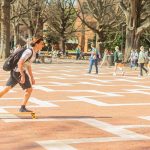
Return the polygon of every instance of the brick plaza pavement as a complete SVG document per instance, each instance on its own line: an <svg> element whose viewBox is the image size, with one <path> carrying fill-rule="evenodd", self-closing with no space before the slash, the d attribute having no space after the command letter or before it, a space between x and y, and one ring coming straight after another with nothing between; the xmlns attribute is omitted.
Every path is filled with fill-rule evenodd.
<svg viewBox="0 0 150 150"><path fill-rule="evenodd" d="M125 76L112 76L113 68L109 68L103 67L99 75L93 74L86 74L88 66L87 64L64 63L60 64L33 64L33 69L36 81L36 85L34 85L34 90L27 107L37 112L38 119L33 119L29 116L18 116L16 113L20 106L23 95L23 92L18 85L10 92L2 98L0 98L0 150L79 150L150 150L150 77L146 76L142 78L137 78L138 71L132 71L126 68L128 71ZM0 90L6 82L9 73L0 69ZM0 66L3 66L1 61Z"/></svg>

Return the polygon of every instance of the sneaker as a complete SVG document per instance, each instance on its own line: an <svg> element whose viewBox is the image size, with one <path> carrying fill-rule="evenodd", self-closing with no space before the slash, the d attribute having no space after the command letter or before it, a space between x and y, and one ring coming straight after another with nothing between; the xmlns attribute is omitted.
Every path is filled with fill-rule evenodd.
<svg viewBox="0 0 150 150"><path fill-rule="evenodd" d="M19 112L32 112L32 111L27 109L24 107L25 108L21 107L19 110Z"/></svg>

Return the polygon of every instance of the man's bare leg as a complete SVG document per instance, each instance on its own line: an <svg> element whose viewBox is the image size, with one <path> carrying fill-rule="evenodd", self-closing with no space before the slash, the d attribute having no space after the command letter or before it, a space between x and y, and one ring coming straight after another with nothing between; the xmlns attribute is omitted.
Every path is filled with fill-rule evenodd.
<svg viewBox="0 0 150 150"><path fill-rule="evenodd" d="M24 100L23 98L22 104L20 110L20 112L30 112L32 111L28 110L25 108L28 101L30 97L32 92L32 88L27 88L29 89L25 89Z"/></svg>
<svg viewBox="0 0 150 150"><path fill-rule="evenodd" d="M29 88L25 90L24 98L22 102L22 105L26 105L28 101L28 100L30 97L32 92L32 88Z"/></svg>
<svg viewBox="0 0 150 150"><path fill-rule="evenodd" d="M12 87L11 86L7 86L1 91L0 92L0 97L1 97L6 94L10 89L11 91Z"/></svg>

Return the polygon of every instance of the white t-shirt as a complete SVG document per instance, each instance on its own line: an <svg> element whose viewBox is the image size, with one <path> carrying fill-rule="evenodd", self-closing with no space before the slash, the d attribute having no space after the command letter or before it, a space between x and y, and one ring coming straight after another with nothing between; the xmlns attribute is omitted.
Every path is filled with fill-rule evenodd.
<svg viewBox="0 0 150 150"><path fill-rule="evenodd" d="M23 64L23 70L26 70L27 66L31 65L31 62L33 62L35 59L36 58L36 53L32 50L31 49L27 49L23 53L21 57L20 60L24 60L25 63ZM18 66L16 66L14 70L15 72L19 72ZM31 59L29 60L28 59L31 57ZM33 55L32 55L32 51L33 51ZM31 55L33 56L31 57ZM28 60L28 61L27 60Z"/></svg>
<svg viewBox="0 0 150 150"><path fill-rule="evenodd" d="M21 60L22 60L26 61L32 54L32 50L30 49L26 49L23 53L20 59Z"/></svg>

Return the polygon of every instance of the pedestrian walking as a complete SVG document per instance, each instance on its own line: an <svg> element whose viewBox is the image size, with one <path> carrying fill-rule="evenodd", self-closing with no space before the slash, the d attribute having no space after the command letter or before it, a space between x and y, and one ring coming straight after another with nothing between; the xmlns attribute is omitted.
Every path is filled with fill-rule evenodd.
<svg viewBox="0 0 150 150"><path fill-rule="evenodd" d="M146 58L146 56L144 50L144 46L141 46L140 49L139 58L138 59L138 63L140 68L140 72L139 77L142 76L143 76L143 69L147 74L148 72L148 71L144 66Z"/></svg>
<svg viewBox="0 0 150 150"><path fill-rule="evenodd" d="M90 62L89 66L89 70L88 73L91 73L93 65L95 65L96 70L96 74L98 74L98 62L101 56L100 57L100 53L96 48L95 44L92 44L91 46L92 50L91 51L91 55L89 60Z"/></svg>
<svg viewBox="0 0 150 150"><path fill-rule="evenodd" d="M149 59L149 55L148 57L149 53L149 50L144 50L145 56L145 66L148 67Z"/></svg>
<svg viewBox="0 0 150 150"><path fill-rule="evenodd" d="M108 62L108 58L110 55L109 51L110 50L106 49L105 48L104 53L101 64L100 65L101 68L105 63L107 66L108 67L110 67L109 60Z"/></svg>
<svg viewBox="0 0 150 150"><path fill-rule="evenodd" d="M24 50L15 68L10 71L10 76L6 84L6 85L2 91L0 91L0 97L1 97L14 87L15 85L19 83L20 87L21 86L25 93L24 96L21 106L19 110L21 112L33 112L30 110L26 109L26 106L29 99L31 95L32 91L32 84L36 84L35 83L34 77L32 72L31 61L33 58L34 57L35 59L35 54L39 51L44 47L44 43L42 38L34 38L30 44L31 46L30 48L28 47Z"/></svg>
<svg viewBox="0 0 150 150"><path fill-rule="evenodd" d="M123 59L123 54L119 48L119 46L117 46L115 47L114 58L114 65L115 63L114 71L113 75L116 76L117 74L117 70L119 69L122 73L123 76L125 72L124 71L123 66L124 68Z"/></svg>
<svg viewBox="0 0 150 150"><path fill-rule="evenodd" d="M79 60L80 59L81 49L78 43L76 50L75 48L76 52L76 60Z"/></svg>
<svg viewBox="0 0 150 150"><path fill-rule="evenodd" d="M130 59L130 64L131 70L133 68L137 69L138 65L138 54L137 50L131 50Z"/></svg>

